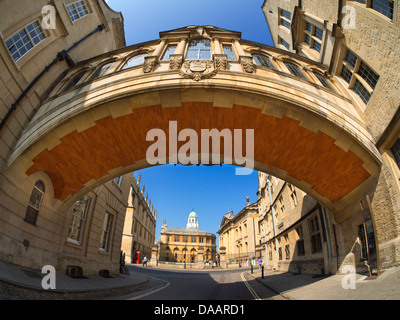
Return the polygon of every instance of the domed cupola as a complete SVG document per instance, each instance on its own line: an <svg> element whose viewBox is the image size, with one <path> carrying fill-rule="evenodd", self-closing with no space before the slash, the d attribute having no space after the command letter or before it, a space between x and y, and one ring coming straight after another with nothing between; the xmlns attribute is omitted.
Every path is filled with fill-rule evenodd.
<svg viewBox="0 0 400 320"><path fill-rule="evenodd" d="M197 213L192 210L189 215L188 217L187 228L192 228L199 229L198 218Z"/></svg>

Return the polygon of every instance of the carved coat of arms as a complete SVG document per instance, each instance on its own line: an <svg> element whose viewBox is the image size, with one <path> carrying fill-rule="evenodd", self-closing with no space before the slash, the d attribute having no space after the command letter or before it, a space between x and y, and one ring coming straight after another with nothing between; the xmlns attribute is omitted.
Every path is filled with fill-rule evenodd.
<svg viewBox="0 0 400 320"><path fill-rule="evenodd" d="M203 79L207 79L213 77L217 74L217 69L215 69L212 60L190 60L185 62L184 62L179 73L183 77L188 79L192 79L196 81L199 81Z"/></svg>

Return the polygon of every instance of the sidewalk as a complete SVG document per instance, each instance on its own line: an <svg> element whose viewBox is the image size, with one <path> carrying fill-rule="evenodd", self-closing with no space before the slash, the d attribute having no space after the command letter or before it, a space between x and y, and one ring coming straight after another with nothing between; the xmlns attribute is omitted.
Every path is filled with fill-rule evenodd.
<svg viewBox="0 0 400 320"><path fill-rule="evenodd" d="M41 274L40 271L36 271L10 264L0 261L0 300L13 299L31 300L64 299L75 299L83 300L102 299L115 296L121 296L132 292L144 290L148 287L149 278L138 273L132 272L128 275L113 275L109 277L93 276L78 278L73 278L64 274L56 274L56 289L44 291L41 284L45 274Z"/></svg>
<svg viewBox="0 0 400 320"><path fill-rule="evenodd" d="M350 284L349 275L338 275L313 277L312 275L304 274L297 274L275 271L264 271L264 279L261 278L261 271L255 269L253 274L248 272L247 278L258 281L277 293L288 299L297 300L400 300L400 267L389 269L384 271L378 278L370 279L365 275L355 274L355 289L345 289L342 285L342 280L345 284Z"/></svg>

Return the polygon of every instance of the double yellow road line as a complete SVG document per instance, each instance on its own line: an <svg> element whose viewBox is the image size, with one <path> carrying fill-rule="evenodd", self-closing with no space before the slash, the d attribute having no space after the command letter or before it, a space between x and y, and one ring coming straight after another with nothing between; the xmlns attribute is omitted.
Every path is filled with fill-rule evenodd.
<svg viewBox="0 0 400 320"><path fill-rule="evenodd" d="M257 300L261 300L261 299L257 293L255 291L250 285L246 279L245 278L244 274L246 271L241 273L241 277L246 286L256 301Z"/></svg>

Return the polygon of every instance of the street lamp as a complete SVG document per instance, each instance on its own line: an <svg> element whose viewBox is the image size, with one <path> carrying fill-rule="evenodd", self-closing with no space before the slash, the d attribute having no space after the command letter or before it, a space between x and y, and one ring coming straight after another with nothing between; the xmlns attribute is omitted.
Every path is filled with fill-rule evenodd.
<svg viewBox="0 0 400 320"><path fill-rule="evenodd" d="M239 259L238 257L239 263L239 269L241 267L240 256L240 240L237 240L239 253Z"/></svg>

